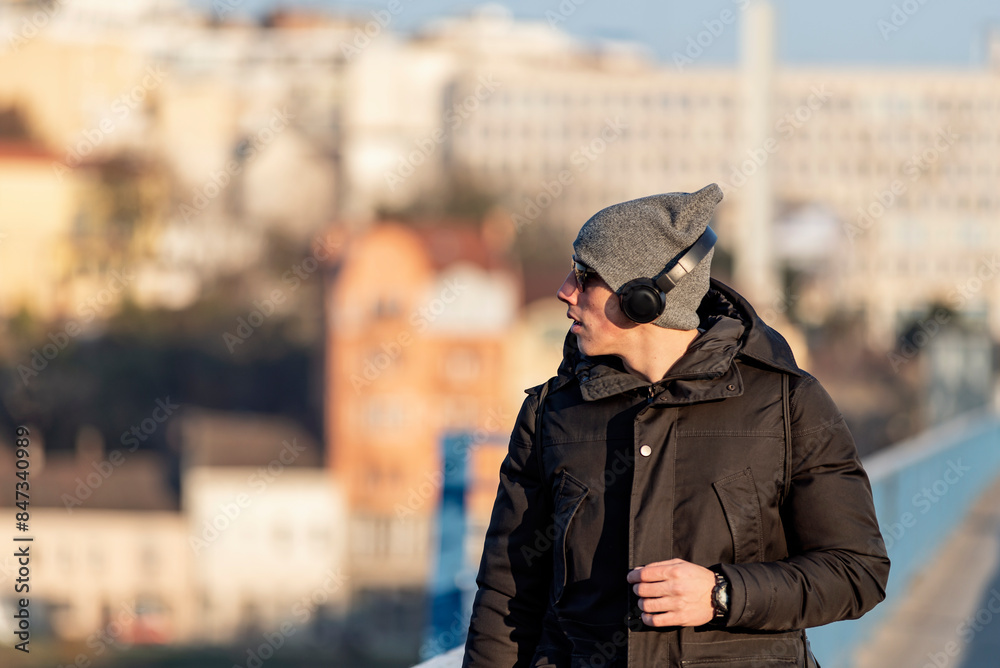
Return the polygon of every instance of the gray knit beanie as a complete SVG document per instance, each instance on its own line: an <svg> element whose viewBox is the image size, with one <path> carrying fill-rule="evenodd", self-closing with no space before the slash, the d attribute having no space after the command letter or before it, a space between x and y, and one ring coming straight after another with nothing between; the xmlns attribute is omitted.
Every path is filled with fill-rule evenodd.
<svg viewBox="0 0 1000 668"><path fill-rule="evenodd" d="M694 243L708 226L716 206L723 198L723 191L713 183L694 193L668 193L644 197L610 206L598 212L583 225L573 245L576 259L594 269L615 293L631 279L656 277L671 260ZM710 266L714 249L666 295L664 312L652 323L663 328L690 330L698 328L699 320L696 311L709 288Z"/></svg>

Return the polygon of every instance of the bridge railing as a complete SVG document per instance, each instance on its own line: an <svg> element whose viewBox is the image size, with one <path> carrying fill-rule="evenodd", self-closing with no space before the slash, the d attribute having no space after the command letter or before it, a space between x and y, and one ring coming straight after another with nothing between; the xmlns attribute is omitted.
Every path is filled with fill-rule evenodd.
<svg viewBox="0 0 1000 668"><path fill-rule="evenodd" d="M876 511L892 564L886 600L860 620L843 621L808 631L813 649L823 668L848 668L856 651L894 607L898 596L941 547L969 510L976 497L1000 475L1000 417L990 412L978 412L963 416L878 453L865 460L865 466L871 480Z"/></svg>

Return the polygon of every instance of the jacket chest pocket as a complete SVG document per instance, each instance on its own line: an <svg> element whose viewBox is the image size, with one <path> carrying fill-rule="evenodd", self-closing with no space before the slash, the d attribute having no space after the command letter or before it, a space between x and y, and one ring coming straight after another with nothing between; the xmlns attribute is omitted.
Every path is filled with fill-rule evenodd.
<svg viewBox="0 0 1000 668"><path fill-rule="evenodd" d="M732 538L735 563L742 563L763 561L764 553L763 529L758 491L750 467L715 482L713 486L722 506Z"/></svg>
<svg viewBox="0 0 1000 668"><path fill-rule="evenodd" d="M567 581L568 572L567 565L567 540L573 518L590 489L564 470L560 477L560 482L554 498L553 505L554 510L553 517L555 537L553 547L553 590L554 602L558 602L561 598Z"/></svg>

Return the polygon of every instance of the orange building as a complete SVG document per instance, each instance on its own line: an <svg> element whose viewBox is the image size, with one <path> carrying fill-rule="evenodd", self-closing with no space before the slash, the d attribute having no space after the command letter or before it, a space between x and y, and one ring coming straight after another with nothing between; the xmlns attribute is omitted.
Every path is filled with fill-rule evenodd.
<svg viewBox="0 0 1000 668"><path fill-rule="evenodd" d="M466 227L412 227L387 222L368 229L349 243L333 271L327 299L328 334L327 357L326 433L329 467L344 489L351 518L349 563L355 585L385 587L424 586L431 566L433 522L443 487L442 439L451 429L472 433L467 465L474 480L488 471L493 485L475 485L476 495L469 500L477 515L487 512L496 490L496 475L522 395L514 396L504 377L506 351L520 303L520 281L502 258L502 249L488 242L477 229Z"/></svg>

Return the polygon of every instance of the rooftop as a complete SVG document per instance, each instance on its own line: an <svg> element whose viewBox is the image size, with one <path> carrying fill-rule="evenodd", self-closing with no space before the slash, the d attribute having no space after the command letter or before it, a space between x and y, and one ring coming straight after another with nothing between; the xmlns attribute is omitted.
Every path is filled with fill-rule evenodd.
<svg viewBox="0 0 1000 668"><path fill-rule="evenodd" d="M294 457L285 456L281 463L286 466L303 467L318 467L322 465L321 449L315 439L298 423L288 418L246 413L214 411L205 409L186 409L182 415L178 432L174 436L180 443L182 467L243 467L266 466L283 452L291 449Z"/></svg>

